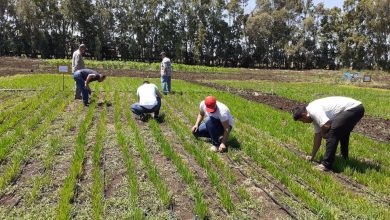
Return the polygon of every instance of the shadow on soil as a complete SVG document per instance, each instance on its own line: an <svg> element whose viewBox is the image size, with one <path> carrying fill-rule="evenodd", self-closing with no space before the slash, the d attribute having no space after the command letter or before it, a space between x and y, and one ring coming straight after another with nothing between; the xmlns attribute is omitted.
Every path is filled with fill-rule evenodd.
<svg viewBox="0 0 390 220"><path fill-rule="evenodd" d="M241 149L241 145L235 137L230 137L228 141L228 146L233 149L235 150L239 150Z"/></svg>
<svg viewBox="0 0 390 220"><path fill-rule="evenodd" d="M370 170L374 170L378 172L381 170L381 166L372 162L368 161L362 161L355 158L349 158L346 160L341 157L337 157L336 160L335 165L334 163L333 169L335 173L339 173L343 172L348 168L360 173L365 173Z"/></svg>

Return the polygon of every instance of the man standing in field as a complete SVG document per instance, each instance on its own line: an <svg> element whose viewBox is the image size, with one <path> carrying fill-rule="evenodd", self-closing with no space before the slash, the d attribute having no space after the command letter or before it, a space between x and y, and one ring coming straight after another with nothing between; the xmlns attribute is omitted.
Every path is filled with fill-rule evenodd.
<svg viewBox="0 0 390 220"><path fill-rule="evenodd" d="M87 106L89 105L88 100L89 102L89 94L91 94L91 90L89 86L89 83L95 81L101 82L105 80L106 76L102 74L100 74L93 70L89 69L82 69L75 72L74 73L74 79L76 83L77 89L76 87L76 93L78 92L77 91L81 91L84 105Z"/></svg>
<svg viewBox="0 0 390 220"><path fill-rule="evenodd" d="M162 90L164 95L166 95L169 93L171 93L171 78L172 74L171 61L167 56L165 52L161 52L162 61L161 64L161 76Z"/></svg>
<svg viewBox="0 0 390 220"><path fill-rule="evenodd" d="M296 122L298 120L304 123L313 123L314 127L314 143L311 155L306 157L309 160L313 160L321 144L322 138L326 139L326 151L322 163L317 168L323 171L327 171L331 169L334 161L338 143L340 142L341 154L344 159L348 158L349 139L351 131L364 115L365 110L361 102L347 97L336 97L329 97L316 100L303 107L296 107L293 111L293 117Z"/></svg>
<svg viewBox="0 0 390 220"><path fill-rule="evenodd" d="M84 61L83 60L83 56L86 50L86 48L85 44L81 44L79 47L79 49L74 52L72 58L72 71L73 75L77 70L85 69ZM81 96L82 91L80 90L78 90L77 83L76 84L76 88L75 99L79 99L83 98Z"/></svg>
<svg viewBox="0 0 390 220"><path fill-rule="evenodd" d="M138 116L141 121L146 121L147 119L146 114L149 113L154 113L154 118L158 120L159 118L159 113L161 106L161 101L162 95L158 90L157 86L154 84L152 84L148 81L144 81L142 85L137 89L138 103L136 103L131 106L131 110L134 114Z"/></svg>
<svg viewBox="0 0 390 220"><path fill-rule="evenodd" d="M197 117L196 122L192 129L192 132L195 137L206 137L211 138L212 144L210 150L216 152L223 152L227 151L227 143L229 136L231 130L233 125L233 119L230 111L227 106L220 102L218 102L214 96L208 96L201 102L199 107L200 111ZM203 119L207 116L204 122Z"/></svg>

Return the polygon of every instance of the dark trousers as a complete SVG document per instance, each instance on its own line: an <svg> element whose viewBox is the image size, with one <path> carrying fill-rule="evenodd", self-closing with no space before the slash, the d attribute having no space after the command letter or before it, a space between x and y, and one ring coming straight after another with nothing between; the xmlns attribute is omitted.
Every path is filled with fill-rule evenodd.
<svg viewBox="0 0 390 220"><path fill-rule="evenodd" d="M204 137L211 138L212 144L218 148L221 143L220 138L224 133L224 129L222 124L220 120L212 117L208 117L205 121L201 123L197 131L192 134L196 137Z"/></svg>
<svg viewBox="0 0 390 220"><path fill-rule="evenodd" d="M328 137L326 143L326 151L323 159L322 164L328 168L331 168L334 161L338 143L340 142L341 154L344 158L348 158L349 137L351 132L355 126L360 120L363 116L365 111L363 105L360 105L354 108L343 112L336 116L331 125L331 127L328 133Z"/></svg>
<svg viewBox="0 0 390 220"><path fill-rule="evenodd" d="M159 112L161 107L161 98L159 97L157 97L157 103L153 108L149 109L142 106L138 103L132 104L131 107L131 111L135 114L139 116L146 113L154 113L154 117L158 117L159 116Z"/></svg>
<svg viewBox="0 0 390 220"><path fill-rule="evenodd" d="M85 82L81 75L80 71L76 71L75 73L74 71L74 79L76 83L76 90L75 99L78 95L79 97L79 91L81 91L82 96L84 105L87 105L88 103L89 98L89 94L85 87Z"/></svg>

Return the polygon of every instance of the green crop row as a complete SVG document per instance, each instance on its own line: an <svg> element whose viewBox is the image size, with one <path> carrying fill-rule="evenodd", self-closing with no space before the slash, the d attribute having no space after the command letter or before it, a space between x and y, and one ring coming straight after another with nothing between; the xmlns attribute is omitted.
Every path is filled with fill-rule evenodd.
<svg viewBox="0 0 390 220"><path fill-rule="evenodd" d="M56 93L48 92L41 97L43 101L49 100L49 102L43 105L41 111L36 114L32 116L27 115L23 115L23 111L19 114L23 117L29 117L24 123L19 126L14 127L12 131L1 137L0 142L0 161L3 161L11 150L11 146L21 139L26 136L28 131L33 130L37 126L39 121L45 118L46 114L49 109L53 107L52 105L58 102L55 98ZM14 117L19 117L18 115L14 115ZM12 117L9 121L13 121Z"/></svg>
<svg viewBox="0 0 390 220"><path fill-rule="evenodd" d="M115 90L114 97L114 107L115 105L114 116L115 129L117 140L122 152L127 173L128 182L129 182L130 193L129 198L130 196L130 205L131 215L133 219L142 219L143 213L138 204L139 200L138 196L139 194L139 185L137 181L136 171L134 162L128 148L129 144L124 133L122 128L123 126L121 120L123 106L123 102L120 102L119 92Z"/></svg>
<svg viewBox="0 0 390 220"><path fill-rule="evenodd" d="M60 134L54 135L50 137L48 147L47 145L47 150L46 154L42 160L43 162L44 173L41 175L35 178L33 182L33 186L28 195L28 203L33 203L37 198L39 194L46 185L50 184L51 172L53 170L53 166L55 161L54 158L64 147L63 141L65 133L69 131L71 127L70 126L76 122L78 116L79 118L80 114L84 107L81 103L76 110L72 113L73 115L66 121Z"/></svg>
<svg viewBox="0 0 390 220"><path fill-rule="evenodd" d="M390 91L383 89L367 88L352 86L321 83L292 83L260 81L239 81L217 80L211 82L237 89L248 89L263 92L276 94L276 95L301 102L305 102L308 103L316 99L331 96L345 96L353 98L362 102L366 109L366 114L368 115L390 119Z"/></svg>
<svg viewBox="0 0 390 220"><path fill-rule="evenodd" d="M160 71L160 63L149 63L126 61L103 61L89 60L85 60L85 67L93 69L101 68L108 69L123 69L145 71ZM177 64L173 63L172 66L173 71L184 72L203 72L218 73L230 73L239 71L239 69L232 68L210 67L205 66L193 65ZM65 59L50 59L48 60L44 60L44 63L49 66L57 66L64 65L71 66L71 60Z"/></svg>
<svg viewBox="0 0 390 220"><path fill-rule="evenodd" d="M106 105L102 105L102 111L100 112L99 119L97 127L97 132L95 140L95 146L93 152L92 158L93 164L93 175L92 173L93 180L92 191L91 195L92 199L93 214L93 218L96 220L103 219L103 201L104 185L101 168L102 162L102 153L104 146L106 130L106 118L107 110ZM106 93L104 100L106 102L109 98L109 93Z"/></svg>
<svg viewBox="0 0 390 220"><path fill-rule="evenodd" d="M194 198L195 204L195 212L201 220L207 217L208 210L206 202L204 200L204 195L200 187L196 182L194 178L193 172L187 167L177 152L174 151L172 147L168 141L163 135L161 129L156 121L150 119L149 124L153 135L159 144L161 149L165 156L175 164L179 173L185 182L188 184Z"/></svg>
<svg viewBox="0 0 390 220"><path fill-rule="evenodd" d="M80 127L79 132L77 136L75 150L71 163L70 168L69 174L65 180L62 188L60 194L60 199L58 207L57 219L71 219L71 203L70 203L74 196L74 191L77 182L79 178L82 173L83 162L85 158L85 150L87 143L86 136L93 119L95 111L96 106L96 102L93 102L89 107L85 118L83 122Z"/></svg>
<svg viewBox="0 0 390 220"><path fill-rule="evenodd" d="M191 107L191 105L193 106L197 106L193 101L186 96L182 96L175 99L175 100L172 104L172 106L177 106L180 110L181 118L185 118L185 120L190 120L194 119L194 115L197 115L199 109ZM175 117L171 120L176 122L174 123L177 124L181 125L181 129L182 131L189 130L191 126L190 124L187 124L187 126L182 123L178 123L179 119L178 116L173 116ZM233 158L237 158L238 157L235 150L230 150L228 153L229 156ZM233 132L230 136L229 141L236 139L236 138ZM300 210L298 210L302 216L306 216L309 214L304 212ZM299 204L294 204L295 206L299 206L298 208L302 209L301 205ZM187 132L187 135L191 135L190 132ZM202 145L198 140L197 143L198 144ZM251 173L253 178L255 174ZM247 191L242 193L247 194ZM252 199L251 203L255 202ZM196 99L197 96L192 97ZM212 154L217 155L219 154L212 153ZM264 182L261 179L260 182ZM286 200L286 197L282 199ZM240 145L242 144L244 143L240 143ZM291 201L287 201L290 202L291 204ZM236 128L233 129L236 130ZM177 132L179 131L178 129Z"/></svg>
<svg viewBox="0 0 390 220"><path fill-rule="evenodd" d="M245 119L245 123L252 124L256 121L260 124L264 124L264 118L268 118L274 121L270 128L265 130L266 133L269 129L274 130L275 123L274 117L275 113L269 110L265 111L259 111L259 107L251 106L243 100L232 95L218 93L220 99L229 106L234 113L233 114L241 120ZM334 193L330 195L332 187L330 186L338 185L334 180L314 179L309 185L317 186L320 181L320 188L315 189L321 192L321 189L325 187L325 191L323 191L325 197L331 197L336 201L343 201L339 204L348 204L348 208L344 208L349 211L351 204L354 204L360 208L354 208L353 210L357 216L361 215L363 216L366 214L361 213L362 207L370 207L370 214L383 218L385 212L381 209L376 210L370 203L360 197L358 202L350 197L353 195L347 194L342 194L337 197L331 195L338 195ZM241 145L247 147L251 145L246 142L250 137L253 143L259 143L253 146L254 151L248 152L248 156L254 155L255 151L261 149L274 149L268 152L269 156L274 154L279 155L275 151L281 148L279 145L275 144L273 146L261 147L268 138L260 138L258 134L253 134L242 137ZM305 163L301 158L297 158L290 152L284 155L285 157L277 160L275 164L286 164L286 160L288 161L294 159L294 166L290 165L297 173L296 168L298 163L300 167L306 167L308 175L301 171L303 179L307 179L312 172L310 165ZM270 164L259 158L258 162L263 162L263 166ZM279 178L284 181L289 176L285 174ZM187 96L185 97L192 100L195 98L201 99L201 97ZM255 116L253 115L260 117L257 119L248 118L248 115ZM285 184L290 183L294 184L294 180L285 181ZM249 132L246 130L239 134L240 136ZM187 109L181 106L177 106L178 109ZM315 207L319 208L321 203L318 203ZM299 189L299 184L293 188ZM333 217L333 211L327 213L332 215ZM238 108L241 106L246 106L246 108ZM195 111L197 107L195 103L194 107ZM318 173L316 174L319 176L322 174ZM345 189L340 189L341 191L345 191ZM211 89L210 93L214 93ZM188 90L188 85L185 86ZM261 129L264 130L264 125ZM356 205L361 203L361 206ZM294 135L290 133L289 136ZM278 170L276 167L274 170ZM272 174L276 175L278 174L274 173Z"/></svg>
<svg viewBox="0 0 390 220"><path fill-rule="evenodd" d="M127 123L130 127L134 135L135 140L135 146L148 173L149 177L151 181L154 185L164 206L169 207L172 203L172 196L166 184L160 176L156 167L145 147L145 143L142 137L141 132L139 128L135 122L130 112L129 108L124 108L126 109ZM125 100L128 100L128 97L125 97Z"/></svg>
<svg viewBox="0 0 390 220"><path fill-rule="evenodd" d="M4 170L4 172L0 179L0 190L3 191L5 187L15 179L20 172L24 163L31 153L31 148L41 139L39 139L44 133L51 123L58 115L64 109L71 99L68 93L64 93L56 99L45 108L41 112L45 117L43 121L30 133L27 139L23 142L18 145L19 146L14 153L11 158L8 166ZM39 120L37 118L36 124Z"/></svg>
<svg viewBox="0 0 390 220"><path fill-rule="evenodd" d="M23 102L15 108L10 110L11 111L3 122L0 127L0 135L11 128L15 129L18 123L23 125L23 120L30 118L30 115L35 115L35 113L39 112L39 108L46 103L49 98L53 95L51 91L47 91L43 93L39 93L34 97L29 99L24 102ZM15 114L16 111L19 114Z"/></svg>

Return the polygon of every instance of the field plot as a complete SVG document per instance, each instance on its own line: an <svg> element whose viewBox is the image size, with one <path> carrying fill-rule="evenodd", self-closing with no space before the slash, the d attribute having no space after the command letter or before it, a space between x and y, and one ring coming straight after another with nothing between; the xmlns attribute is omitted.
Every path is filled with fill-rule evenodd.
<svg viewBox="0 0 390 220"><path fill-rule="evenodd" d="M303 158L311 151L312 129L308 126L292 121L290 113L249 99L241 94L215 86L271 92L290 99L297 91L285 84L247 83L217 81L204 85L178 80L172 81L175 94L164 96L161 112L165 119L161 124L152 119L145 123L136 120L130 111L130 105L136 101L136 88L143 82L143 78L110 77L102 83L92 84L92 103L87 109L81 102L73 100L74 80L69 76L65 76L65 91L62 91L62 75L37 74L0 77L0 89L24 89L20 91L0 92L0 219L240 219L387 219L390 214L390 143L361 133L353 133L351 139L350 160L336 159L335 172L325 173L313 169L313 164ZM194 122L200 101L211 93L229 107L236 122L229 140L230 150L224 154L216 154L209 151L207 142L193 138L190 130ZM357 92L355 87L343 87L337 91L342 95L354 94L368 105L367 115L389 119L389 105L382 100L389 98L388 93L374 89ZM325 88L322 93L306 90L296 101L307 102L313 98L334 93ZM159 86L159 78L149 80Z"/></svg>

